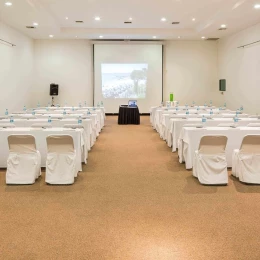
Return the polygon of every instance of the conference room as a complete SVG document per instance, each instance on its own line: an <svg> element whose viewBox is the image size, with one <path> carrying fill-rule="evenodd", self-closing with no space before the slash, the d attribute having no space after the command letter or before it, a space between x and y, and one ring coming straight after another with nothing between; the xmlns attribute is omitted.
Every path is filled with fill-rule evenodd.
<svg viewBox="0 0 260 260"><path fill-rule="evenodd" d="M259 103L260 87L260 0L163 0L159 1L99 0L0 0L0 234L0 259L31 259L144 260L259 259L260 167L260 108Z"/></svg>

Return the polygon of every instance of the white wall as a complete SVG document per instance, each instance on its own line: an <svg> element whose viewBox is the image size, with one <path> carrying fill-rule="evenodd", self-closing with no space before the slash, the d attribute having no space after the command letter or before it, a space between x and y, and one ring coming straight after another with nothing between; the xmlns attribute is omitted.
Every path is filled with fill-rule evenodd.
<svg viewBox="0 0 260 260"><path fill-rule="evenodd" d="M33 77L33 40L27 37L15 30L0 22L0 38L10 42L16 44L16 47L11 47L8 45L0 43L0 108L0 114L4 114L6 107L11 111L18 110L22 110L24 105L31 106L30 100Z"/></svg>
<svg viewBox="0 0 260 260"><path fill-rule="evenodd" d="M256 44L240 49L236 47L259 40L260 40L260 23L256 25L238 33L232 36L227 37L220 40L218 48L219 58L218 56L219 61L218 65L219 67L219 77L227 80L227 90L224 96L228 107L235 109L239 108L241 104L244 106L246 112L251 113L260 113L259 96L260 98L260 43Z"/></svg>
<svg viewBox="0 0 260 260"><path fill-rule="evenodd" d="M60 85L60 93L56 100L58 103L63 104L65 100L69 103L75 105L80 101L87 100L88 104L92 105L93 97L92 45L89 41L81 40L35 40L35 60L33 102L35 106L38 100L45 105L50 101L49 92L49 87L50 83L56 83ZM172 90L175 95L175 99L180 101L180 103L192 103L193 100L201 104L212 99L215 104L220 105L224 102L223 98L218 90L217 55L217 42L195 41L168 41L164 48L164 73L165 77L164 88L164 101L169 100L169 94Z"/></svg>
<svg viewBox="0 0 260 260"><path fill-rule="evenodd" d="M55 99L55 103L58 103L63 106L65 101L70 105L76 106L80 101L82 102L87 101L87 105L93 105L93 83L92 46L89 41L83 40L35 40L34 65L34 87L32 101L35 107L38 101L43 105L45 105L52 100L49 94L50 83L54 83L59 84L59 96Z"/></svg>
<svg viewBox="0 0 260 260"><path fill-rule="evenodd" d="M182 104L186 103L190 104L194 101L198 104L203 104L212 100L215 105L223 105L223 98L218 89L218 67L217 42L203 41L167 41L164 50L165 50L164 57L164 80L165 78L164 87L164 101L170 100L169 99L170 92L173 92L175 96L175 100L178 100Z"/></svg>

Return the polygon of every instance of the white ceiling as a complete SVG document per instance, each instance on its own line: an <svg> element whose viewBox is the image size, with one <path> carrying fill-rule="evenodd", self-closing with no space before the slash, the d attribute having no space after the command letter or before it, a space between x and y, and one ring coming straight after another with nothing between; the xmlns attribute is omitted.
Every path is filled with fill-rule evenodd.
<svg viewBox="0 0 260 260"><path fill-rule="evenodd" d="M260 4L260 0L0 0L0 20L35 39L48 39L50 34L54 35L55 39L73 39L77 36L78 39L98 39L101 34L104 39L152 39L153 36L157 36L157 39L177 39L180 35L182 39L201 40L201 36L219 38L229 35L260 22L260 9L254 9L254 5L258 3ZM25 27L32 24L36 22L40 25L35 29L26 29ZM226 31L219 31L220 24L226 24L228 28ZM13 2L13 6L7 7L4 3L8 1ZM130 17L133 19L131 25L124 24ZM95 16L100 16L102 20L98 21L93 20ZM75 20L83 20L84 24L76 24ZM162 17L168 18L166 22L161 22ZM171 24L176 21L180 22L179 26ZM196 17L196 22L191 20ZM65 17L69 18L67 21Z"/></svg>

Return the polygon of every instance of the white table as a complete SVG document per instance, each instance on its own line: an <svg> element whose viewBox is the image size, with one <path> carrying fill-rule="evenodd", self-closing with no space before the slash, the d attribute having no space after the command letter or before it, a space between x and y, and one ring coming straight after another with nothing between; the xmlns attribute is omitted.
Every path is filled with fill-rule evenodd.
<svg viewBox="0 0 260 260"><path fill-rule="evenodd" d="M73 137L74 145L76 152L76 166L78 171L82 171L82 162L87 163L86 158L84 158L84 153L87 149L86 145L84 142L83 134L84 130L82 129L77 129L73 130L61 128L41 129L36 129L25 127L15 128L4 128L0 129L0 142L1 146L0 155L0 168L7 168L7 159L9 154L8 139L7 139L9 135L25 135L29 134L35 137L36 147L39 151L41 155L41 166L44 167L46 166L47 150L47 145L46 138L50 135L69 135Z"/></svg>
<svg viewBox="0 0 260 260"><path fill-rule="evenodd" d="M85 132L85 133L86 144L89 151L94 144L95 140L93 135L94 135L91 124L92 124L92 120L90 119L82 119L82 124L84 128ZM30 127L34 124L39 124L39 123L43 124L47 124L49 119L45 118L29 119L25 119L17 118L19 119L14 119L14 125L17 127ZM67 118L59 120L57 119L52 119L52 121L51 125L54 127L62 127L67 124L78 124L78 120L76 119L70 118L72 119L65 119ZM5 120L0 120L0 124L5 123L9 123L9 119L3 119Z"/></svg>
<svg viewBox="0 0 260 260"><path fill-rule="evenodd" d="M177 143L182 129L185 124L202 124L202 122L201 118L190 118L188 119L170 119L170 127L168 135L167 142L168 146L171 147L172 145L172 152L175 152L177 149ZM206 123L204 125L207 127L213 127L223 123L234 123L233 119L231 118L215 118L211 119L207 119ZM251 123L260 123L260 120L256 118L242 118L238 121L237 125L240 127L241 126L246 126Z"/></svg>
<svg viewBox="0 0 260 260"><path fill-rule="evenodd" d="M211 127L203 128L187 127L183 127L179 139L178 151L179 157L181 162L185 161L186 169L192 169L193 165L193 159L195 151L199 148L199 144L202 137L206 135L222 135L227 136L228 140L226 149L227 163L228 167L232 167L232 156L234 149L239 149L241 145L243 138L247 135L253 135L260 134L260 128L256 127L240 127L236 128L222 127Z"/></svg>

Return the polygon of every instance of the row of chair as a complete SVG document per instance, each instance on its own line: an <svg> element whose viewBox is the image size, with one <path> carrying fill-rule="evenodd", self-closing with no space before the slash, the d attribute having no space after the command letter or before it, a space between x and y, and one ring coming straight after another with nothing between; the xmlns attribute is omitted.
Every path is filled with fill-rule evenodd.
<svg viewBox="0 0 260 260"><path fill-rule="evenodd" d="M228 177L226 156L225 151L227 143L227 136L203 136L200 141L199 149L195 152L193 164L193 176L197 177L200 183L208 185L228 185ZM255 184L260 184L260 135L246 135L243 140L240 149L234 150L232 160L232 175L238 178L241 182Z"/></svg>
<svg viewBox="0 0 260 260"><path fill-rule="evenodd" d="M33 184L40 175L41 177L41 153L37 150L34 136L30 135L11 135L8 137L9 153L7 162L6 181L7 184ZM74 179L77 175L76 160L76 153L74 146L73 138L68 135L51 135L46 138L47 144L46 172L45 179L46 183L51 184L74 184Z"/></svg>

